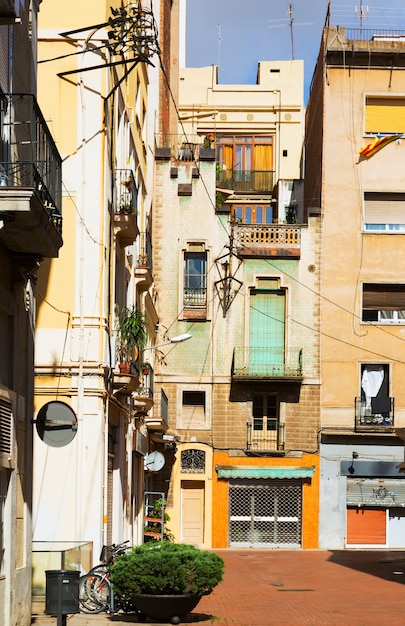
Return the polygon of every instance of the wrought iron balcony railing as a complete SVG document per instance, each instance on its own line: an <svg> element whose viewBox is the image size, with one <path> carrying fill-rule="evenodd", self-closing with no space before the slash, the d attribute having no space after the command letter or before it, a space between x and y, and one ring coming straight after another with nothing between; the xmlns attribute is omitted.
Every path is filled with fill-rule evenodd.
<svg viewBox="0 0 405 626"><path fill-rule="evenodd" d="M239 171L233 170L220 170L217 174L217 187L232 190L236 192L253 192L270 194L273 192L275 171L259 170L243 170Z"/></svg>
<svg viewBox="0 0 405 626"><path fill-rule="evenodd" d="M35 98L32 94L5 94L0 99L0 115L3 134L2 139L2 149L0 155L0 187L21 187L34 189L41 200L57 230L61 232L62 214L61 208L62 190L61 157Z"/></svg>
<svg viewBox="0 0 405 626"><path fill-rule="evenodd" d="M184 288L184 292L183 303L185 307L190 308L196 307L197 308L202 308L206 307L206 288L201 287L197 288L192 288L186 287L188 288Z"/></svg>
<svg viewBox="0 0 405 626"><path fill-rule="evenodd" d="M248 452L254 453L284 450L285 427L285 423L277 423L275 430L268 429L266 423L261 422L259 425L253 417L253 421L247 423L247 444L246 448Z"/></svg>
<svg viewBox="0 0 405 626"><path fill-rule="evenodd" d="M377 397L367 399L363 397L355 397L355 429L358 431L380 432L393 430L394 424L394 397Z"/></svg>
<svg viewBox="0 0 405 626"><path fill-rule="evenodd" d="M236 347L234 349L232 367L232 376L238 378L262 379L265 378L302 378L302 348L276 349L278 348Z"/></svg>
<svg viewBox="0 0 405 626"><path fill-rule="evenodd" d="M115 172L115 191L116 195L115 202L115 213L137 214L137 189L133 173L131 169L117 169Z"/></svg>

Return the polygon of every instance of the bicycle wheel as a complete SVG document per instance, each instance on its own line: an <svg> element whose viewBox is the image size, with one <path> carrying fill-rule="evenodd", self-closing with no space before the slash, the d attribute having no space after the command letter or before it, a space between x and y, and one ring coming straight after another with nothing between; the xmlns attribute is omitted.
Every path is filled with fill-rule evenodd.
<svg viewBox="0 0 405 626"><path fill-rule="evenodd" d="M84 612L95 613L99 613L108 610L110 605L111 587L108 577L108 572L96 571L82 576L79 580L79 602L81 607Z"/></svg>

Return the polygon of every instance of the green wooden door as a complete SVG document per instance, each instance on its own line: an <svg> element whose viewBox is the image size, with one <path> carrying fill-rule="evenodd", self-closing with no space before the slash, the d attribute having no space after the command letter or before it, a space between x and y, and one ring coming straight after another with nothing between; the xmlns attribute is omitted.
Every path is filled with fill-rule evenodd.
<svg viewBox="0 0 405 626"><path fill-rule="evenodd" d="M250 324L249 347L249 360L250 374L261 376L282 375L284 367L285 329L285 291L252 290L250 296Z"/></svg>

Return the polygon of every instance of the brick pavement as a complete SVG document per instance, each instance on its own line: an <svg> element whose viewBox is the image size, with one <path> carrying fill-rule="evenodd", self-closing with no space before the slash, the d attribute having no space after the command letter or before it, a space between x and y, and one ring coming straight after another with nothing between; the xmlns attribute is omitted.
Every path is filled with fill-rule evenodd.
<svg viewBox="0 0 405 626"><path fill-rule="evenodd" d="M191 614L182 620L183 624L212 624L216 626L297 626L303 624L338 626L402 626L405 622L405 551L318 551L250 550L217 550L225 561L225 573L224 580L211 595L203 598ZM79 614L67 617L67 626L121 626L138 623L136 617L121 615L91 615ZM56 618L43 618L32 623L56 624ZM145 624L156 626L161 623L152 621Z"/></svg>

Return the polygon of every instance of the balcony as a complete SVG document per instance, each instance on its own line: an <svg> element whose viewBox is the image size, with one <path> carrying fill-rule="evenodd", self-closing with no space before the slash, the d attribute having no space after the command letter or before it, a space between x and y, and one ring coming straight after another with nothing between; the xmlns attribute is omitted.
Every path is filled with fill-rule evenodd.
<svg viewBox="0 0 405 626"><path fill-rule="evenodd" d="M145 415L145 423L148 429L148 430L158 432L166 432L168 428L168 399L163 389L158 391L153 394L153 400L154 404L153 409L153 415Z"/></svg>
<svg viewBox="0 0 405 626"><path fill-rule="evenodd" d="M149 232L142 232L140 235L140 250L135 269L135 274L136 288L138 292L147 291L151 286L153 281L152 268L152 244L150 234Z"/></svg>
<svg viewBox="0 0 405 626"><path fill-rule="evenodd" d="M301 230L300 226L287 224L275 224L269 225L261 224L246 224L236 223L234 230L235 242L238 256L246 258L251 257L257 257L300 258L301 252Z"/></svg>
<svg viewBox="0 0 405 626"><path fill-rule="evenodd" d="M285 423L278 423L276 429L272 430L266 428L266 424L259 420L255 420L253 417L253 420L247 424L247 440L246 451L251 454L273 452L281 452L284 450L285 428Z"/></svg>
<svg viewBox="0 0 405 626"><path fill-rule="evenodd" d="M233 380L253 380L262 381L270 379L276 379L286 381L290 380L296 382L302 380L302 348L279 349L273 348L256 348L234 347L232 366L232 376Z"/></svg>
<svg viewBox="0 0 405 626"><path fill-rule="evenodd" d="M372 398L368 403L364 397L355 397L355 432L375 432L379 433L386 432L390 433L394 431L394 398L390 397L378 397Z"/></svg>
<svg viewBox="0 0 405 626"><path fill-rule="evenodd" d="M137 188L132 170L128 169L119 169L115 171L115 178L114 182L115 186L114 209L114 228L116 236L124 246L130 245L137 239L139 232L137 221Z"/></svg>
<svg viewBox="0 0 405 626"><path fill-rule="evenodd" d="M0 114L3 133L2 151L0 159L0 239L9 250L17 253L30 254L47 258L57 257L59 249L62 245L62 227L61 158L34 96L29 94L5 94L0 99Z"/></svg>
<svg viewBox="0 0 405 626"><path fill-rule="evenodd" d="M244 171L228 170L220 170L217 174L217 187L225 190L229 190L235 193L251 193L272 194L274 186L274 182L275 172L268 170L248 170Z"/></svg>

